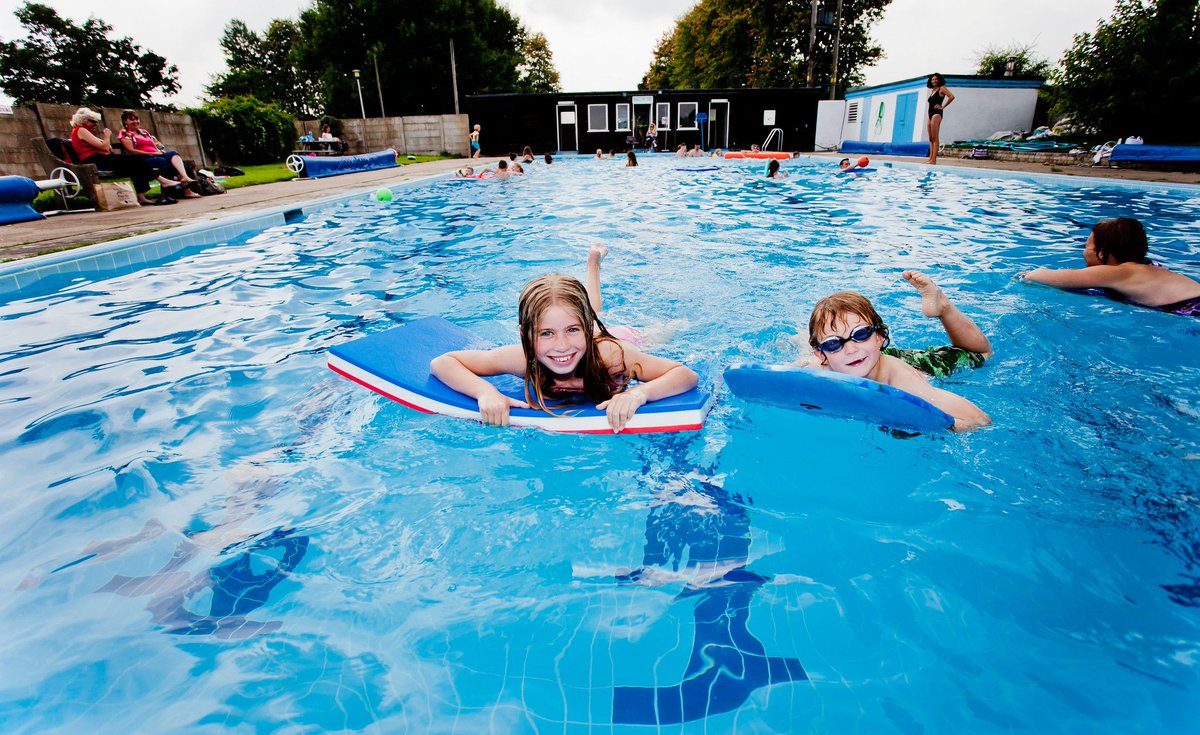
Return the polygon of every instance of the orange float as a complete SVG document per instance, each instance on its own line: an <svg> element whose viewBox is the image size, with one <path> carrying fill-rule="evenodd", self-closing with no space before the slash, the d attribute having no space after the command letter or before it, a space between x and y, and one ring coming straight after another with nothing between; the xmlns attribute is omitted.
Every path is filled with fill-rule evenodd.
<svg viewBox="0 0 1200 735"><path fill-rule="evenodd" d="M738 152L728 152L724 154L724 159L770 159L787 160L793 158L790 153L782 151L756 151L745 150Z"/></svg>

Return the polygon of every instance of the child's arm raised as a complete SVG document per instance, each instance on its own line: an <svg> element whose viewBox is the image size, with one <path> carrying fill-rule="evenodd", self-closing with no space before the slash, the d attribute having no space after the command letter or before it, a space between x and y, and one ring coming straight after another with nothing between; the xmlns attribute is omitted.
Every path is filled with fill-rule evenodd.
<svg viewBox="0 0 1200 735"><path fill-rule="evenodd" d="M649 402L681 394L695 387L698 382L698 375L689 368L675 361L646 354L629 343L620 342L619 346L605 342L605 363L611 365L624 364L629 372L628 377L642 382L637 385L597 405L597 409L605 409L609 423L615 434L619 433L639 408Z"/></svg>
<svg viewBox="0 0 1200 735"><path fill-rule="evenodd" d="M508 345L490 350L467 350L448 352L432 360L430 364L431 373L453 390L477 399L483 422L490 425L508 425L510 407L529 408L527 403L504 396L490 383L479 377L506 374L525 376L524 352L520 345Z"/></svg>
<svg viewBox="0 0 1200 735"><path fill-rule="evenodd" d="M887 384L921 398L954 418L953 431L969 430L989 425L992 421L988 415L968 400L958 395L931 385L923 373L895 358L883 356L887 360L896 362L890 363Z"/></svg>

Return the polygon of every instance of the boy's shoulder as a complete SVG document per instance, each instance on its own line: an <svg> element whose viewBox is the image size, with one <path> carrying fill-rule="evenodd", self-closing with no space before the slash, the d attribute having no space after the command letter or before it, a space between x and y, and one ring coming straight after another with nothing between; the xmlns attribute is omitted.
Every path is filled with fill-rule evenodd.
<svg viewBox="0 0 1200 735"><path fill-rule="evenodd" d="M887 354L880 354L879 382L912 393L914 388L918 388L929 383L928 377L921 371L897 357Z"/></svg>

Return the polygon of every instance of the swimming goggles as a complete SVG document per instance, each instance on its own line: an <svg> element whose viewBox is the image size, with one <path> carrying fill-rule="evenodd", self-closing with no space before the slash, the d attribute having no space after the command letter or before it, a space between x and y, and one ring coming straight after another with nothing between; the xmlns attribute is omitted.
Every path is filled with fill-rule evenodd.
<svg viewBox="0 0 1200 735"><path fill-rule="evenodd" d="M822 352L827 353L835 353L841 351L846 343L852 341L859 343L865 342L882 329L882 325L862 325L852 330L848 337L832 336L825 339L817 344L817 349Z"/></svg>

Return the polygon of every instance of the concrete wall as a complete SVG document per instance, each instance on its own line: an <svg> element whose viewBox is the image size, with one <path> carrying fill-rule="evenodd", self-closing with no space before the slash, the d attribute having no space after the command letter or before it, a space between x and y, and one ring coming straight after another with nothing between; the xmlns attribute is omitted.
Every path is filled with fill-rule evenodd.
<svg viewBox="0 0 1200 735"><path fill-rule="evenodd" d="M1038 94L1037 89L951 88L956 98L945 113L940 131L940 140L945 141L984 139L999 130L1031 131ZM921 122L917 141L928 141L928 132L925 123L928 106L922 97L918 118Z"/></svg>
<svg viewBox="0 0 1200 735"><path fill-rule="evenodd" d="M847 104L845 100L823 100L818 102L818 107L815 138L815 150L820 151L836 150L843 139L842 134L843 125L846 115Z"/></svg>
<svg viewBox="0 0 1200 735"><path fill-rule="evenodd" d="M18 175L37 180L45 178L50 172L44 170L30 143L32 137L51 137L70 138L71 130L70 119L80 106L38 103L32 108L15 108L12 115L0 114L0 175ZM199 135L191 117L180 113L137 110L143 127L160 139L167 148L178 151L181 156L203 166L207 163L203 156ZM115 145L117 132L121 129L120 115L123 108L94 108L101 114L103 125L113 130L112 140Z"/></svg>
<svg viewBox="0 0 1200 735"><path fill-rule="evenodd" d="M349 146L348 153L355 154L377 151L392 148L402 154L436 155L443 151L469 156L469 140L468 115L435 115L341 120L342 137ZM308 134L320 137L320 121L296 121L297 136Z"/></svg>
<svg viewBox="0 0 1200 735"><path fill-rule="evenodd" d="M940 131L940 138L943 143L964 140L983 139L1000 130L1031 131L1038 95L1037 89L956 86L949 84L955 99L945 113ZM847 98L849 103L859 102L859 122L851 123L847 120L848 108L842 118L842 140L863 140L875 142L892 142L898 96L917 92L917 102L911 142L928 142L928 89L922 85L910 88L894 89L881 93ZM882 119L878 114L880 103L884 106Z"/></svg>

